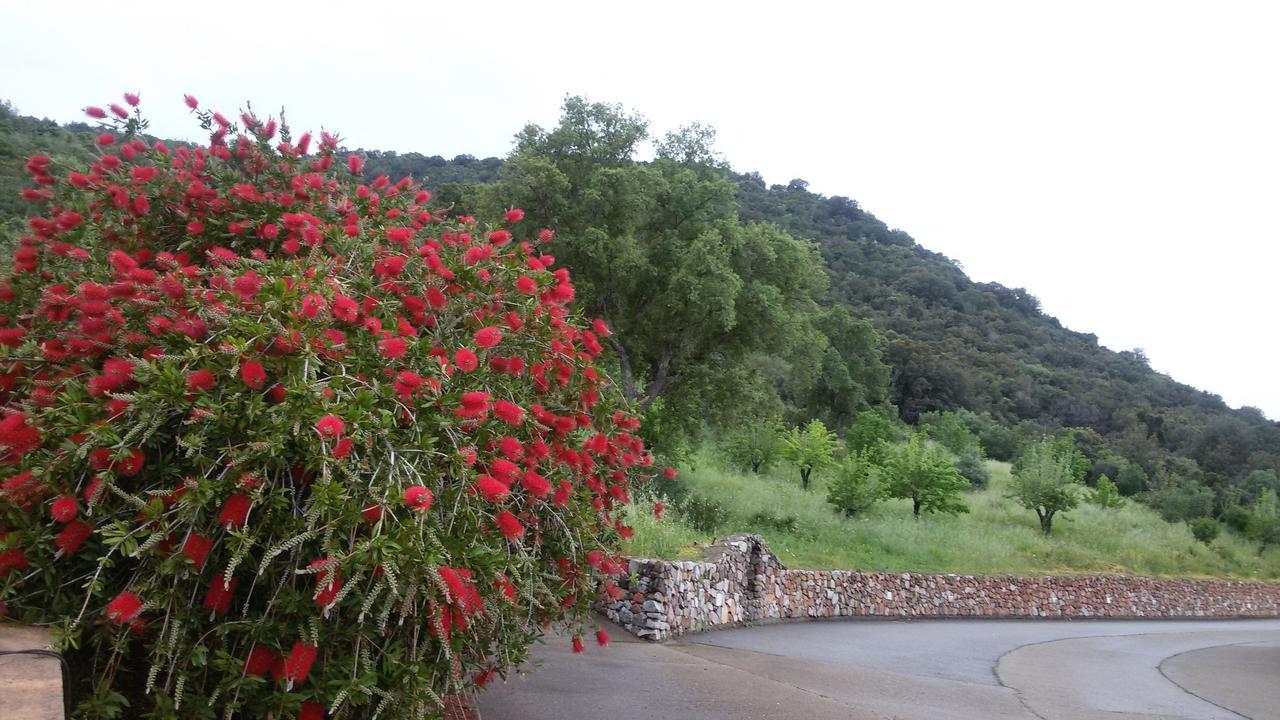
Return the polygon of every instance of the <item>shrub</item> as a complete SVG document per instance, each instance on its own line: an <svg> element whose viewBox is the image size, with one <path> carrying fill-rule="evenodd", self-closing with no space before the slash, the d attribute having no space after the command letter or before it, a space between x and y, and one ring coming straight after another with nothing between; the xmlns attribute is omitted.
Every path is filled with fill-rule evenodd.
<svg viewBox="0 0 1280 720"><path fill-rule="evenodd" d="M525 659L528 645L553 621L580 632L600 571L617 570L614 547L629 531L615 515L633 477L650 464L634 419L617 408L594 361L607 326L584 327L567 308L574 295L569 276L537 247L552 234L523 226L518 209L507 213L505 226L487 230L469 217L447 217L413 181L360 180L360 157L337 158L334 137L292 136L287 126L242 113L240 128L188 101L212 139L207 147L168 147L143 140L141 115L129 111L98 139L103 155L89 168L56 168L39 156L29 162L38 210L0 288L0 600L13 618L51 625L83 681L78 717L118 717L126 699L130 717L413 717L438 714L441 694L477 684Z"/></svg>
<svg viewBox="0 0 1280 720"><path fill-rule="evenodd" d="M883 490L878 479L878 470L864 454L853 454L843 463L835 477L828 486L827 501L839 511L850 516L869 508L883 497Z"/></svg>
<svg viewBox="0 0 1280 720"><path fill-rule="evenodd" d="M1089 502L1103 509L1116 509L1125 505L1125 500L1121 497L1116 483L1104 474L1098 478L1096 489L1088 496Z"/></svg>
<svg viewBox="0 0 1280 720"><path fill-rule="evenodd" d="M779 516L769 510L755 512L748 520L749 526L754 529L772 530L791 535L797 534L799 519L794 515Z"/></svg>
<svg viewBox="0 0 1280 720"><path fill-rule="evenodd" d="M1194 537L1199 541L1207 545L1212 543L1219 535L1221 528L1221 524L1212 518L1204 517L1196 518L1189 522L1189 527Z"/></svg>
<svg viewBox="0 0 1280 720"><path fill-rule="evenodd" d="M698 495L691 494L685 499L680 507L682 514L689 525L704 533L714 533L728 521L729 511L720 503L715 500Z"/></svg>
<svg viewBox="0 0 1280 720"><path fill-rule="evenodd" d="M985 488L990 480L990 474L984 461L979 447L974 445L965 448L956 455L955 462L956 467L962 476L970 482L971 489L977 490Z"/></svg>

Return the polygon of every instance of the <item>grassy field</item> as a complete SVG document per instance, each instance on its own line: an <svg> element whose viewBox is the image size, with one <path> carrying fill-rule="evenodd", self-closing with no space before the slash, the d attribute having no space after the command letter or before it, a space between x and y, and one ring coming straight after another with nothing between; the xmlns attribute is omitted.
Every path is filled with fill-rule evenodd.
<svg viewBox="0 0 1280 720"><path fill-rule="evenodd" d="M971 512L960 516L926 516L914 521L908 501L889 500L850 520L840 516L825 501L825 478L819 476L812 491L801 491L797 474L781 469L759 476L724 469L705 456L693 468L684 468L680 479L690 496L712 499L723 509L723 517L710 532L695 530L686 500L673 501L662 519L654 518L647 502L627 509L636 532L625 551L635 557L700 558L700 545L736 532L759 531L786 566L795 568L992 575L1005 574L1027 575L1097 573L1187 577L1280 578L1280 547L1259 555L1257 546L1226 530L1208 547L1194 539L1185 525L1167 523L1146 507L1131 501L1118 510L1103 510L1087 503L1055 520L1052 537L1041 535L1035 515L1005 497L1011 473L1008 463L989 462L992 479L989 488L964 495Z"/></svg>

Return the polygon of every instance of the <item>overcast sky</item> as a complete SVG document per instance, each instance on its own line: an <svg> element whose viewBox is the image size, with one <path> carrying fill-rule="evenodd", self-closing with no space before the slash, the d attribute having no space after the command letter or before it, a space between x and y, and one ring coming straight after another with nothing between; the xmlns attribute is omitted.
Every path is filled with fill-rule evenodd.
<svg viewBox="0 0 1280 720"><path fill-rule="evenodd" d="M771 184L804 177L818 193L846 195L925 246L959 260L974 279L1027 287L1069 328L1093 333L1112 349L1144 348L1156 369L1280 419L1275 281L1280 253L1280 12L1268 2L843 2L498 2L252 3L23 3L1 0L0 10L0 93L25 113L67 121L82 118L79 107L116 100L122 90L140 91L155 135L195 138L196 129L180 100L185 92L224 112L250 100L261 111L286 107L294 127L339 130L353 146L445 155L504 155L523 123L554 124L565 93L624 104L645 114L659 133L695 119L717 127L721 152L741 171L758 170Z"/></svg>

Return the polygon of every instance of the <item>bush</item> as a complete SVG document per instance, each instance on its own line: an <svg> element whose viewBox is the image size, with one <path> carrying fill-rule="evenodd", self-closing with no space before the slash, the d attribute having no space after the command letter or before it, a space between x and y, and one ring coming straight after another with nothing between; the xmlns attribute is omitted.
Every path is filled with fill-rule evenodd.
<svg viewBox="0 0 1280 720"><path fill-rule="evenodd" d="M684 501L680 508L682 514L689 525L704 533L714 533L726 523L729 517L729 512L722 504L712 499L697 495L690 494Z"/></svg>
<svg viewBox="0 0 1280 720"><path fill-rule="evenodd" d="M553 621L579 632L601 571L616 571L615 546L629 531L616 516L632 478L650 464L633 420L605 395L606 380L592 362L607 327L585 328L568 310L573 285L534 244L551 233L525 227L514 209L503 228L487 230L468 217L450 218L413 182L360 181L360 158L336 158L336 139L324 133L309 155L310 136L245 114L240 129L187 101L213 139L207 148L144 143L140 115L128 112L99 138L102 159L76 172L31 159L37 208L0 290L0 605L17 620L50 625L81 681L78 717L130 717L414 717L439 714L440 695L470 686L525 660L528 645Z"/></svg>
<svg viewBox="0 0 1280 720"><path fill-rule="evenodd" d="M791 535L797 535L799 519L794 515L781 516L767 510L754 513L748 520L748 524L752 529L761 530L772 530Z"/></svg>
<svg viewBox="0 0 1280 720"><path fill-rule="evenodd" d="M883 491L878 478L878 470L864 454L856 454L850 456L841 466L835 477L828 486L827 501L839 511L850 516L869 508L883 497Z"/></svg>
<svg viewBox="0 0 1280 720"><path fill-rule="evenodd" d="M1219 535L1221 528L1220 523L1212 518L1204 517L1194 519L1189 522L1189 527L1194 537L1199 541L1207 545L1212 543Z"/></svg>
<svg viewBox="0 0 1280 720"><path fill-rule="evenodd" d="M978 490L985 488L990 480L990 475L979 448L975 445L966 448L956 455L955 465L963 477L970 482L971 489Z"/></svg>
<svg viewBox="0 0 1280 720"><path fill-rule="evenodd" d="M1125 500L1121 497L1116 483L1104 474L1098 477L1096 489L1088 495L1089 502L1103 509L1117 509L1125 505Z"/></svg>
<svg viewBox="0 0 1280 720"><path fill-rule="evenodd" d="M1246 533L1250 521L1252 516L1248 508L1242 506L1237 504L1226 507L1223 511L1220 518L1223 524L1242 534Z"/></svg>

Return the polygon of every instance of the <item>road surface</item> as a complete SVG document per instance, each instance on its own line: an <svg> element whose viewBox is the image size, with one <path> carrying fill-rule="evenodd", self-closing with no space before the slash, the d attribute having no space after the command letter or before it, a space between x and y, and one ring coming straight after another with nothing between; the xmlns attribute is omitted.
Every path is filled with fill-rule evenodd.
<svg viewBox="0 0 1280 720"><path fill-rule="evenodd" d="M1039 720L1144 720L1158 718L1280 720L1280 620L1176 621L925 620L908 622L844 621L780 624L711 632L660 645L639 642L617 628L609 628L614 641L608 648L589 647L583 655L572 655L566 638L554 638L533 653L543 667L497 685L480 697L481 720L536 720L688 718L692 720L766 719Z"/></svg>

